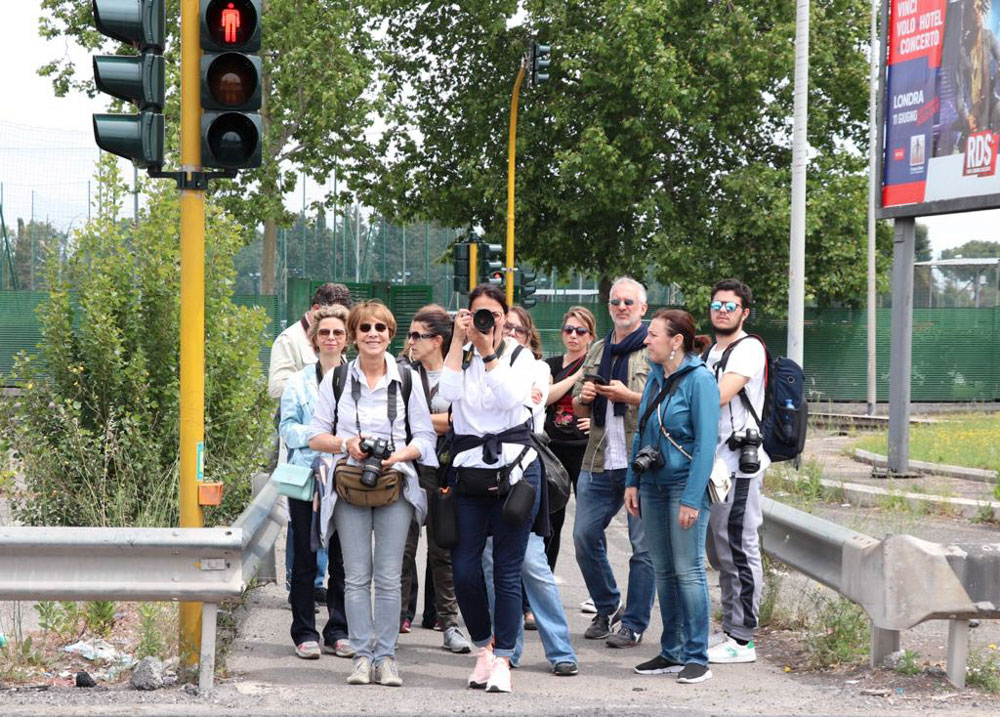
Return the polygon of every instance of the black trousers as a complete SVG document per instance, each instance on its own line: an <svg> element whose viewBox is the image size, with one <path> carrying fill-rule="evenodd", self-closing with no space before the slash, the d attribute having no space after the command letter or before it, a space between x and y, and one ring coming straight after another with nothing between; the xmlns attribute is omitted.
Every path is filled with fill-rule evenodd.
<svg viewBox="0 0 1000 717"><path fill-rule="evenodd" d="M586 444L579 446L552 441L549 446L554 454L566 468L572 485L572 493L576 495L576 488L585 450ZM554 572L560 548L561 538L561 530L565 520L566 506L558 511L550 513L550 519L552 530L551 536L545 539L545 550L550 569Z"/></svg>
<svg viewBox="0 0 1000 717"><path fill-rule="evenodd" d="M314 595L314 584L317 570L316 563L316 553L311 549L312 503L288 498L290 519L293 529L293 560L291 586L289 597L292 613L291 637L296 645L306 641L320 641L315 622ZM348 638L348 631L344 600L344 585L345 577L342 552L338 534L334 532L331 536L328 547L329 560L327 594L328 619L322 633L324 643L331 646L338 640Z"/></svg>

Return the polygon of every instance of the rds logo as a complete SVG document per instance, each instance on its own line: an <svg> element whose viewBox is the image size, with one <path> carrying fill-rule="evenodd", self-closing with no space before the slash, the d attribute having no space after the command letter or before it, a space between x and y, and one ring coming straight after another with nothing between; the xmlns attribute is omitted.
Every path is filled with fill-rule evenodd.
<svg viewBox="0 0 1000 717"><path fill-rule="evenodd" d="M965 176L994 176L996 166L999 135L989 131L970 134L967 141L963 174Z"/></svg>

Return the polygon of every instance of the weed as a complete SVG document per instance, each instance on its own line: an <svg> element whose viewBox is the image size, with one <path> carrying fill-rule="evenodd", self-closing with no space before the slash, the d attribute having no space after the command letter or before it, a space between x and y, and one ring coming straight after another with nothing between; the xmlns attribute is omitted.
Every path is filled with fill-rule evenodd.
<svg viewBox="0 0 1000 717"><path fill-rule="evenodd" d="M861 607L840 596L832 598L822 598L812 622L808 627L805 640L812 666L820 668L856 663L867 655L869 638L869 622Z"/></svg>
<svg viewBox="0 0 1000 717"><path fill-rule="evenodd" d="M163 658L165 651L165 644L159 622L162 613L157 603L143 603L138 606L138 613L140 617L140 638L135 657L139 659L149 656Z"/></svg>
<svg viewBox="0 0 1000 717"><path fill-rule="evenodd" d="M971 651L967 665L966 679L967 685L976 687L990 693L1000 692L1000 651L995 644L991 643L982 649Z"/></svg>
<svg viewBox="0 0 1000 717"><path fill-rule="evenodd" d="M780 563L765 552L762 556L764 581L763 593L759 609L759 625L764 626L770 625L774 619L777 603L780 593L783 575L779 570Z"/></svg>
<svg viewBox="0 0 1000 717"><path fill-rule="evenodd" d="M911 676L919 674L922 670L918 662L920 656L919 652L908 650L905 649L901 660L897 666L896 671L902 674Z"/></svg>
<svg viewBox="0 0 1000 717"><path fill-rule="evenodd" d="M114 625L116 608L114 601L94 601L87 604L85 619L87 628L97 635L104 636L109 635Z"/></svg>
<svg viewBox="0 0 1000 717"><path fill-rule="evenodd" d="M972 523L977 524L991 524L996 522L996 518L992 506L986 502L978 504L977 513L971 520Z"/></svg>

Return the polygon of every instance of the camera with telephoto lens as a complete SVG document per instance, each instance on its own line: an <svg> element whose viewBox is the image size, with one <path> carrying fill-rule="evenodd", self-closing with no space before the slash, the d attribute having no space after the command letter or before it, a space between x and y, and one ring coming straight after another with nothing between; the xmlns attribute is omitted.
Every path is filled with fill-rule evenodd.
<svg viewBox="0 0 1000 717"><path fill-rule="evenodd" d="M475 328L482 334L487 334L491 331L495 324L495 319L492 312L487 309L481 309L474 312L472 321Z"/></svg>
<svg viewBox="0 0 1000 717"><path fill-rule="evenodd" d="M754 474L760 470L760 462L758 448L762 443L762 436L758 431L752 428L746 428L745 430L732 433L727 442L729 449L734 451L739 450L739 471L746 474Z"/></svg>
<svg viewBox="0 0 1000 717"><path fill-rule="evenodd" d="M382 438L363 438L360 444L360 450L369 455L361 462L362 474L359 481L368 488L375 488L382 471L381 461L388 458L392 454L388 441Z"/></svg>
<svg viewBox="0 0 1000 717"><path fill-rule="evenodd" d="M632 469L638 476L650 469L657 469L664 466L664 458L658 449L653 446L643 446L637 453L631 464Z"/></svg>

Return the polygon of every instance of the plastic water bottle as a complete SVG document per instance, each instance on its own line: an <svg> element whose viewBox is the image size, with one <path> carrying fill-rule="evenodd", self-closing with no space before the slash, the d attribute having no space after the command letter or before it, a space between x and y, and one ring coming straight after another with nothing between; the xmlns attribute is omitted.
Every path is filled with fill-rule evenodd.
<svg viewBox="0 0 1000 717"><path fill-rule="evenodd" d="M795 419L795 415L797 411L791 398L786 398L783 408L781 412L782 430L786 441L790 441L793 435L793 430Z"/></svg>
<svg viewBox="0 0 1000 717"><path fill-rule="evenodd" d="M6 647L8 643L8 639L4 633L0 632L0 648L2 648Z"/></svg>

